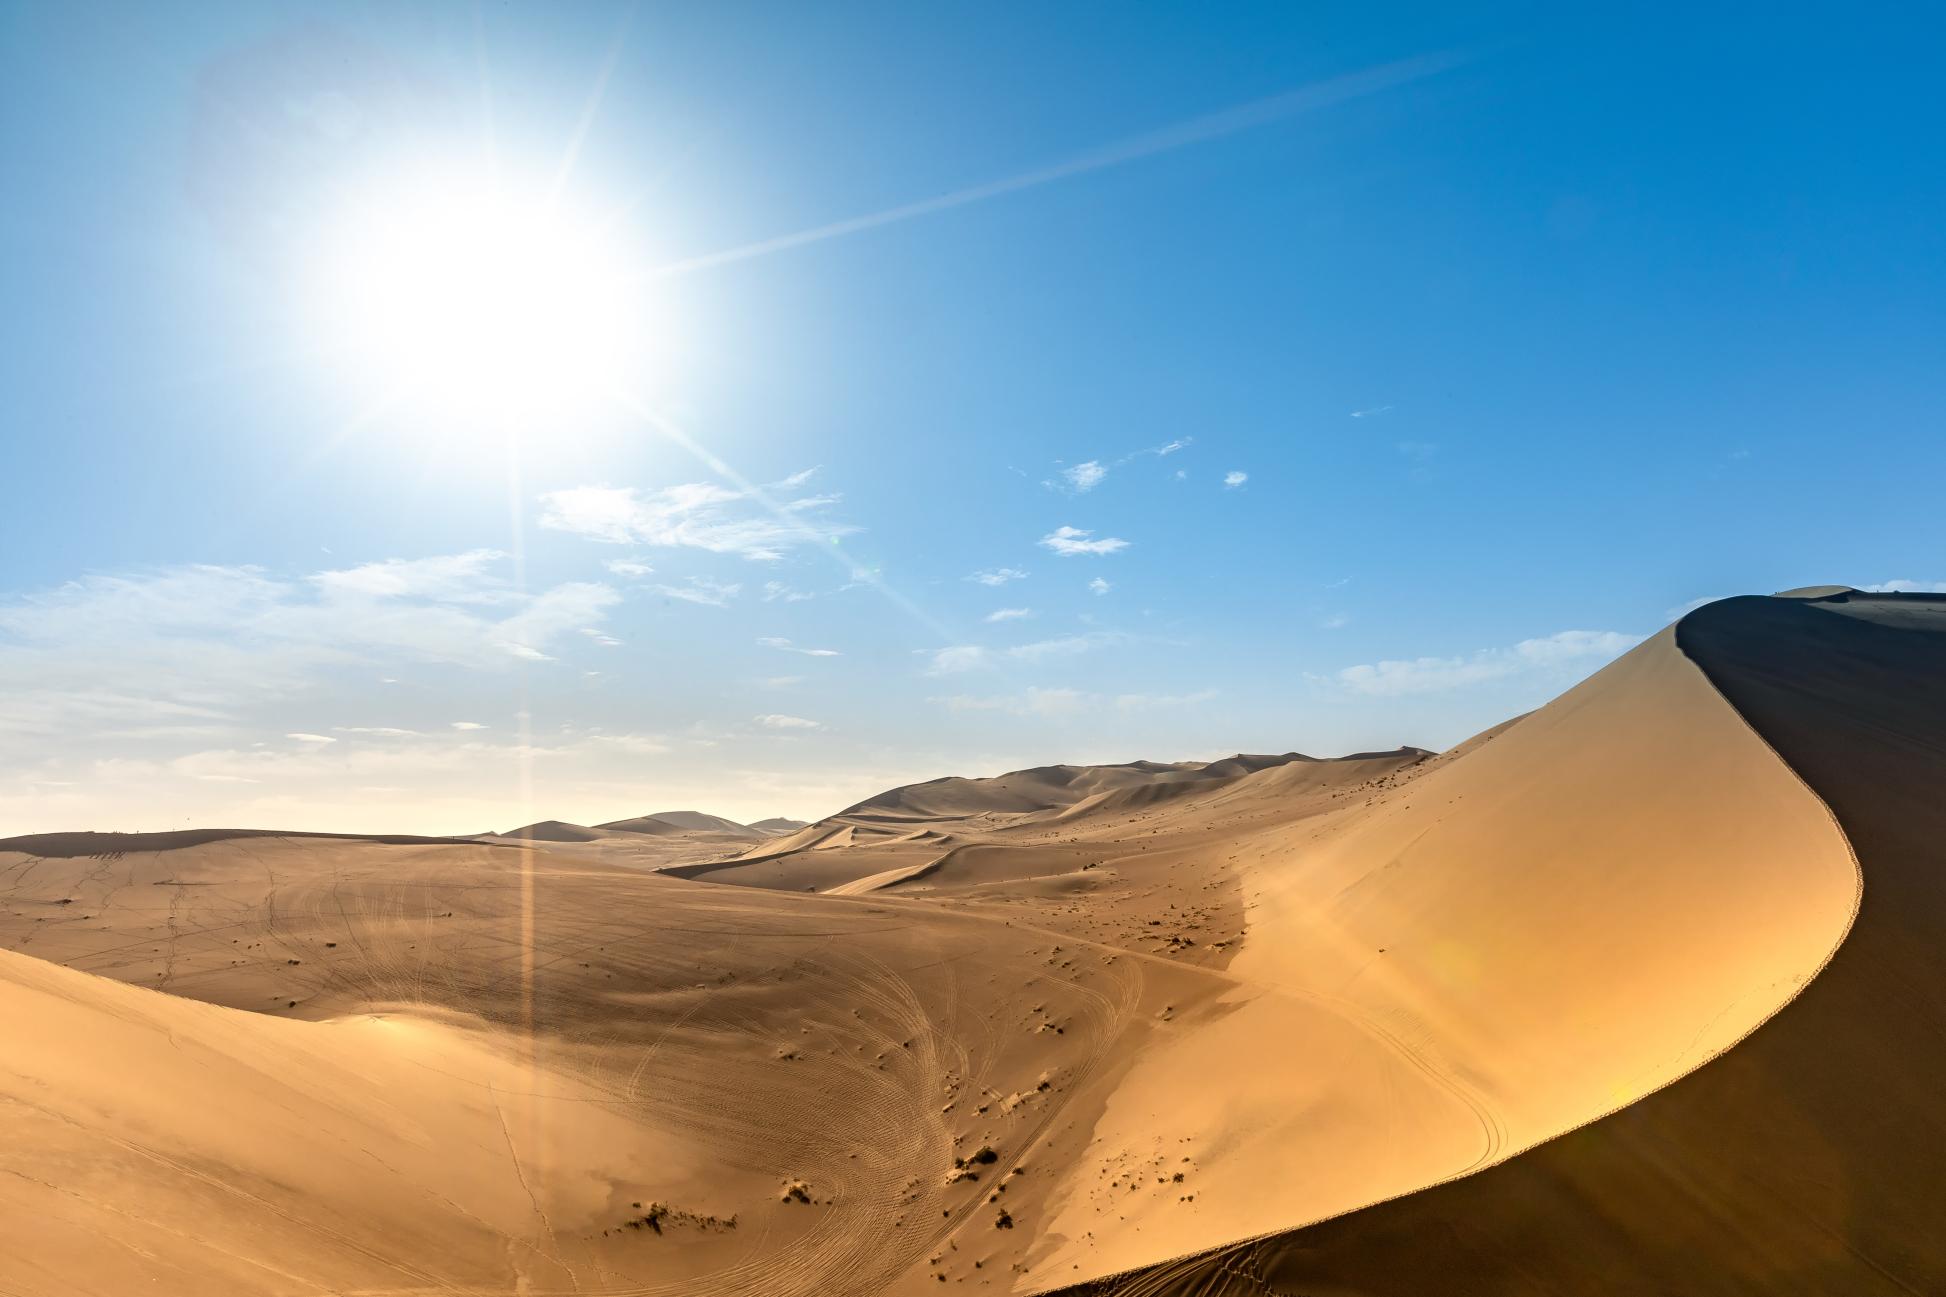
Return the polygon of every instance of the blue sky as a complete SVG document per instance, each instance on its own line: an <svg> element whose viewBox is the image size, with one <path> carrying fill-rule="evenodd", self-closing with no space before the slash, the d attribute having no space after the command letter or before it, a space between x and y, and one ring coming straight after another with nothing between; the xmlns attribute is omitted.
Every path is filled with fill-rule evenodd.
<svg viewBox="0 0 1946 1297"><path fill-rule="evenodd" d="M692 806L738 816L821 814L894 782L1052 762L1447 744L1547 699L1698 599L1826 581L1933 585L1946 578L1941 516L1920 485L1946 465L1946 226L1938 19L1913 6L1557 13L1543 6L573 6L0 5L0 290L8 506L0 548L0 832L207 823L444 831ZM522 403L398 400L391 359L474 322L448 300L376 316L341 308L351 282L383 295L444 256L464 272L475 222L456 199L431 244L360 279L363 232L491 165L498 185L581 215L544 264L601 251L600 301L628 318L617 369Z"/></svg>

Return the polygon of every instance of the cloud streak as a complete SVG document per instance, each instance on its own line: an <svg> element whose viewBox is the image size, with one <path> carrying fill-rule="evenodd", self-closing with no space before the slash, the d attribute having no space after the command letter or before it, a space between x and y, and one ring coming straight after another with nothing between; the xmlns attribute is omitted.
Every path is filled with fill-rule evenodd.
<svg viewBox="0 0 1946 1297"><path fill-rule="evenodd" d="M691 548L764 562L778 560L793 549L826 544L858 529L845 524L819 521L809 516L836 503L839 497L827 494L777 502L774 509L750 491L702 482L679 484L646 494L633 487L588 485L543 493L539 526L610 544L637 544L667 548Z"/></svg>
<svg viewBox="0 0 1946 1297"><path fill-rule="evenodd" d="M1546 637L1524 640L1509 648L1485 649L1465 657L1389 660L1343 668L1329 679L1351 692L1373 696L1399 696L1450 691L1530 676L1556 676L1585 672L1606 663L1642 641L1643 636L1610 631L1567 630Z"/></svg>
<svg viewBox="0 0 1946 1297"><path fill-rule="evenodd" d="M1113 536L1095 539L1092 531L1063 525L1036 543L1062 557L1089 556L1102 556L1115 553L1130 546L1130 542Z"/></svg>

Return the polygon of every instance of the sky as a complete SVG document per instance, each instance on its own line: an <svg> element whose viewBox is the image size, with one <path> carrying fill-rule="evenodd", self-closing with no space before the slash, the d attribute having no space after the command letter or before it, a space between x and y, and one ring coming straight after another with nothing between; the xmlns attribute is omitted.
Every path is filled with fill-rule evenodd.
<svg viewBox="0 0 1946 1297"><path fill-rule="evenodd" d="M0 382L7 505L0 517L0 833L222 825L439 834L678 809L812 819L902 782L1052 763L1446 746L1550 699L1701 600L1820 583L1946 589L1946 515L1922 484L1946 469L1946 112L1938 95L1946 19L1919 6L1164 5L0 4Z"/></svg>

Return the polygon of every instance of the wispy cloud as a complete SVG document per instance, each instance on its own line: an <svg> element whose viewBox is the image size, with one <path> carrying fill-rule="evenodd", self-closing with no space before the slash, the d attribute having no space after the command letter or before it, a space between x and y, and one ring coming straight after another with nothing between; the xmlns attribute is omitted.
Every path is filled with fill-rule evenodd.
<svg viewBox="0 0 1946 1297"><path fill-rule="evenodd" d="M1091 460L1062 469L1061 476L1066 482L1070 490L1076 493L1084 493L1094 488L1107 476L1109 469L1097 461Z"/></svg>
<svg viewBox="0 0 1946 1297"><path fill-rule="evenodd" d="M1320 620L1319 624L1322 629L1331 630L1341 629L1349 624L1351 620L1349 615L1341 613L1334 613L1326 616Z"/></svg>
<svg viewBox="0 0 1946 1297"><path fill-rule="evenodd" d="M810 520L808 516L837 502L836 495L819 495L775 502L774 510L753 491L734 489L714 483L686 483L644 495L634 487L584 486L542 494L541 526L605 543L695 548L760 561L775 561L794 548L825 543L858 530L846 524Z"/></svg>
<svg viewBox="0 0 1946 1297"><path fill-rule="evenodd" d="M989 613L983 620L989 623L997 623L1015 620L1027 619L1034 616L1033 609L1024 608L1002 608Z"/></svg>
<svg viewBox="0 0 1946 1297"><path fill-rule="evenodd" d="M970 645L958 645L930 651L926 674L934 676L956 674L988 668L1009 662L1036 662L1052 658L1078 655L1120 640L1124 637L1116 632L1103 631L1057 637L1004 648Z"/></svg>
<svg viewBox="0 0 1946 1297"><path fill-rule="evenodd" d="M1092 593L1098 596L1108 594L1113 588L1112 584L1102 577L1097 576L1090 580L1087 587Z"/></svg>
<svg viewBox="0 0 1946 1297"><path fill-rule="evenodd" d="M285 735L286 738L308 744L325 745L334 743L338 740L331 736L305 732L293 732Z"/></svg>
<svg viewBox="0 0 1946 1297"><path fill-rule="evenodd" d="M822 728L822 723L817 721L792 715L772 713L759 715L753 718L755 723L766 728L784 730L806 730Z"/></svg>
<svg viewBox="0 0 1946 1297"><path fill-rule="evenodd" d="M1394 408L1390 404L1351 412L1350 417L1356 419L1361 419L1379 416L1389 412Z"/></svg>
<svg viewBox="0 0 1946 1297"><path fill-rule="evenodd" d="M685 585L679 586L660 584L649 588L668 598L702 605L722 608L727 607L741 591L741 585L736 583L722 583L699 577L690 577Z"/></svg>
<svg viewBox="0 0 1946 1297"><path fill-rule="evenodd" d="M455 730L462 731L474 731L483 730L489 727L481 723L463 720L451 722L450 727Z"/></svg>
<svg viewBox="0 0 1946 1297"><path fill-rule="evenodd" d="M762 596L764 602L798 602L811 600L815 597L812 593L797 590L780 581L769 581L764 584Z"/></svg>
<svg viewBox="0 0 1946 1297"><path fill-rule="evenodd" d="M1390 660L1344 668L1331 677L1338 685L1362 695L1394 696L1446 691L1531 675L1557 675L1584 672L1613 659L1642 641L1643 636L1610 631L1568 630L1545 637L1521 641L1510 648L1485 649L1466 657Z"/></svg>
<svg viewBox="0 0 1946 1297"><path fill-rule="evenodd" d="M1057 716L1074 714L1087 708L1089 696L1073 689L1030 687L1016 694L987 696L955 695L932 697L927 701L956 712L991 711L1023 716Z"/></svg>
<svg viewBox="0 0 1946 1297"><path fill-rule="evenodd" d="M1064 557L1112 554L1129 546L1130 542L1120 538L1108 537L1094 540L1092 531L1063 525L1037 542L1058 555Z"/></svg>
<svg viewBox="0 0 1946 1297"><path fill-rule="evenodd" d="M604 566L612 574L626 578L639 578L652 574L654 570L652 566L633 559L613 559L606 562Z"/></svg>
<svg viewBox="0 0 1946 1297"><path fill-rule="evenodd" d="M1233 470L1226 473L1223 479L1223 486L1227 489L1234 489L1242 486L1248 481L1249 473L1238 470Z"/></svg>
<svg viewBox="0 0 1946 1297"><path fill-rule="evenodd" d="M494 570L508 555L493 549L478 549L454 555L411 559L387 559L347 569L319 572L308 579L327 594L376 598L412 598L451 602L493 602L506 596L507 591Z"/></svg>
<svg viewBox="0 0 1946 1297"><path fill-rule="evenodd" d="M1067 688L1030 687L1015 693L991 695L957 694L931 697L927 701L956 712L995 712L1020 716L1066 716L1112 709L1127 712L1188 706L1207 701L1217 696L1216 690L1206 689L1184 694L1131 693L1107 695Z"/></svg>
<svg viewBox="0 0 1946 1297"><path fill-rule="evenodd" d="M1009 567L1003 567L979 571L969 575L966 579L990 587L1002 586L1012 581L1023 579L1030 575L1026 571Z"/></svg>
<svg viewBox="0 0 1946 1297"><path fill-rule="evenodd" d="M131 574L89 576L56 588L0 600L0 673L9 683L0 703L0 735L57 734L69 742L139 726L210 726L234 719L246 705L298 695L343 668L391 667L414 662L483 670L504 670L519 660L544 661L559 640L600 623L620 595L605 584L572 582L529 594L511 587L500 573L497 551L481 550L423 560L389 560L286 580L255 567L188 566Z"/></svg>
<svg viewBox="0 0 1946 1297"><path fill-rule="evenodd" d="M1862 587L1861 591L1876 593L1946 593L1946 582L1922 582L1907 580L1892 580Z"/></svg>
<svg viewBox="0 0 1946 1297"><path fill-rule="evenodd" d="M761 646L813 657L835 657L841 655L839 651L821 648L808 648L796 646L791 639L778 637L760 637L756 642Z"/></svg>

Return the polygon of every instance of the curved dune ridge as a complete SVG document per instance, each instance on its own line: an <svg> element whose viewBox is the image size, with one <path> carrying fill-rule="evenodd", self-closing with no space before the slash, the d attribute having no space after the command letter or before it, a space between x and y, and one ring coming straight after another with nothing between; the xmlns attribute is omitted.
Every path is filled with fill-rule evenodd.
<svg viewBox="0 0 1946 1297"><path fill-rule="evenodd" d="M1677 643L1727 701L1828 806L1856 851L1861 886L1848 937L1824 965L1803 969L1804 988L1742 1043L1657 1093L1484 1173L1274 1237L1076 1288L1099 1294L1468 1293L1914 1294L1946 1291L1946 1236L1937 1227L1946 1187L1946 1111L1939 1102L1939 1077L1946 1072L1946 827L1938 797L1946 778L1946 598L1870 595L1824 586L1781 598L1733 598L1694 611L1675 628Z"/></svg>
<svg viewBox="0 0 1946 1297"><path fill-rule="evenodd" d="M1063 767L911 786L750 844L705 815L467 840L340 839L254 833L0 841L0 1148L0 1290L11 1295L393 1293L873 1294L941 1291L1250 1294L1925 1292L1946 1290L1946 1244L1934 1236L1946 1165L1937 1079L1946 1060L1946 898L1933 793L1946 773L1946 600L1822 589L1707 605L1551 704L1450 750Z"/></svg>

